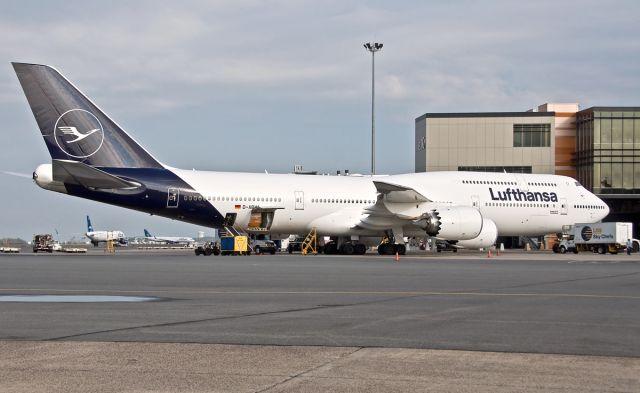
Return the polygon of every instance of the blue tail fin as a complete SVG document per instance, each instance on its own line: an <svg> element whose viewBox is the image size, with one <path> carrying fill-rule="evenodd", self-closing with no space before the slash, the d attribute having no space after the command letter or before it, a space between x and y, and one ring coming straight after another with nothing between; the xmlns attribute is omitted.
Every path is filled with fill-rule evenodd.
<svg viewBox="0 0 640 393"><path fill-rule="evenodd" d="M101 167L132 168L163 168L163 166L90 100L56 70L46 65L19 63L12 63L16 73L52 158L62 160L81 161L86 164Z"/></svg>
<svg viewBox="0 0 640 393"><path fill-rule="evenodd" d="M145 238L146 237L153 237L147 229L144 229Z"/></svg>
<svg viewBox="0 0 640 393"><path fill-rule="evenodd" d="M93 232L93 228L90 220L90 218L87 214L86 218L87 222L87 228L88 232Z"/></svg>

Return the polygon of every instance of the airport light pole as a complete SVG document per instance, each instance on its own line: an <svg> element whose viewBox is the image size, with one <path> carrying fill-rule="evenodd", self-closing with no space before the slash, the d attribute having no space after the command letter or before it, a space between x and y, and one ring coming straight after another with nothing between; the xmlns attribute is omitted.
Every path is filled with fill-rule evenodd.
<svg viewBox="0 0 640 393"><path fill-rule="evenodd" d="M371 149L372 147L371 158L371 174L375 176L375 53L383 48L383 43L379 43L365 43L364 45L365 49L372 53L372 103L371 118L372 138Z"/></svg>

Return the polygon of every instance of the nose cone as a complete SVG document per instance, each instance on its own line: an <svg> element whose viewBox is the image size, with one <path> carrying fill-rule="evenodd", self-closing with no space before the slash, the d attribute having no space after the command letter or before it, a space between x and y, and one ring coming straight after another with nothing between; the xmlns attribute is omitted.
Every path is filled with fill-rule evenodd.
<svg viewBox="0 0 640 393"><path fill-rule="evenodd" d="M602 219L609 215L610 210L609 206L605 203L605 209L603 214Z"/></svg>

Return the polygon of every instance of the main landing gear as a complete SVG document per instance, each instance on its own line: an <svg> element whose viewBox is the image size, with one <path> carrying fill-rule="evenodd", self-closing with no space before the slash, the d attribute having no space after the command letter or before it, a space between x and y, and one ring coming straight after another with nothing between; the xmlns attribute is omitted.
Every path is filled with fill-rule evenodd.
<svg viewBox="0 0 640 393"><path fill-rule="evenodd" d="M404 236L402 227L394 227L391 232L387 231L386 230L385 235L382 241L378 247L378 253L381 255L395 255L393 254L406 255L406 247L404 243ZM396 239L400 241L396 243Z"/></svg>
<svg viewBox="0 0 640 393"><path fill-rule="evenodd" d="M381 255L392 255L396 254L396 252L400 255L405 255L406 253L406 246L403 244L381 243L378 247L378 253Z"/></svg>
<svg viewBox="0 0 640 393"><path fill-rule="evenodd" d="M334 240L332 240L325 244L323 250L324 254L329 255L335 255L339 254L346 255L364 255L366 252L366 246L361 243L356 243L349 241L350 242L345 242L340 245Z"/></svg>

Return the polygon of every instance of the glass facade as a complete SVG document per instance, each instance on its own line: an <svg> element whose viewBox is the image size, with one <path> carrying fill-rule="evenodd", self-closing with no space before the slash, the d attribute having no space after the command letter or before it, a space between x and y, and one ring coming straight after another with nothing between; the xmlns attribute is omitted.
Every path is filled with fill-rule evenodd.
<svg viewBox="0 0 640 393"><path fill-rule="evenodd" d="M640 108L630 108L595 107L577 113L577 132L576 163L578 180L589 189L598 194L640 194Z"/></svg>
<svg viewBox="0 0 640 393"><path fill-rule="evenodd" d="M513 124L513 147L549 147L550 145L551 124Z"/></svg>

